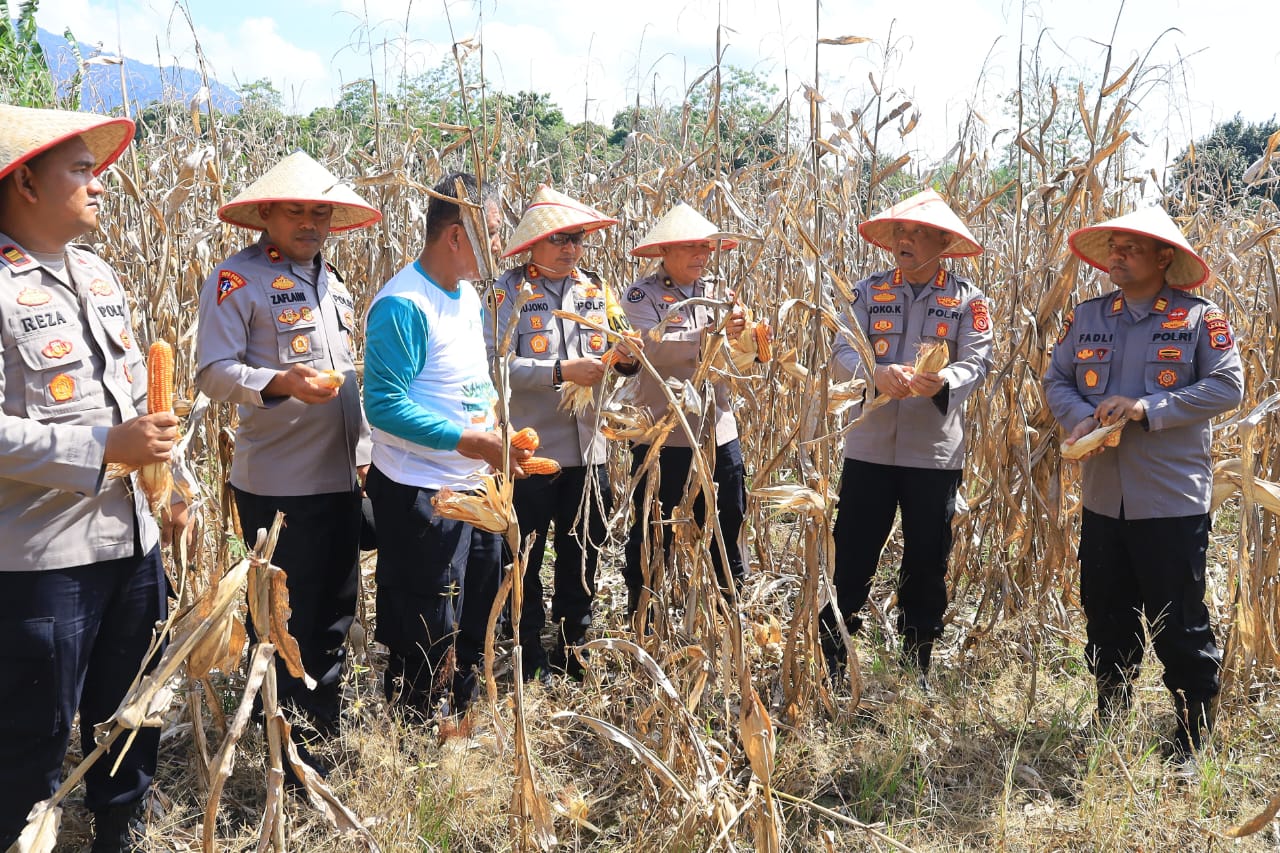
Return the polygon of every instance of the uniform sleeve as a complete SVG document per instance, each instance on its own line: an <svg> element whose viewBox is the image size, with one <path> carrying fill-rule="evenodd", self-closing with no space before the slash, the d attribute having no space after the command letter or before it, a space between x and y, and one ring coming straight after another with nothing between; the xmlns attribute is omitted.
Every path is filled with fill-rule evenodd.
<svg viewBox="0 0 1280 853"><path fill-rule="evenodd" d="M1096 408L1078 390L1070 346L1063 346L1069 335L1074 316L1074 312L1068 314L1042 381L1043 388L1048 406L1060 425L1069 432L1085 419L1093 415Z"/></svg>
<svg viewBox="0 0 1280 853"><path fill-rule="evenodd" d="M461 438L464 428L411 399L408 388L425 365L429 330L426 317L419 308L408 300L398 297L388 297L376 301L369 313L366 331L365 367L365 410L370 425L394 436L432 449L454 450Z"/></svg>
<svg viewBox="0 0 1280 853"><path fill-rule="evenodd" d="M1142 398L1146 406L1148 430L1157 430L1200 423L1239 406L1243 398L1243 374L1241 360L1230 329L1221 311L1213 306L1203 314L1195 355L1196 381L1184 387L1149 394Z"/></svg>
<svg viewBox="0 0 1280 853"><path fill-rule="evenodd" d="M262 398L262 391L278 373L274 368L249 366L245 361L253 309L251 293L245 287L227 294L222 304L218 304L218 269L206 281L201 292L198 317L196 387L212 399L262 408L268 405Z"/></svg>
<svg viewBox="0 0 1280 853"><path fill-rule="evenodd" d="M662 337L655 341L648 333L664 319L667 312L651 294L634 285L628 292L624 301L624 311L633 328L642 335L645 355L655 368L663 372L696 364L700 356L703 339L703 327L690 328L668 324Z"/></svg>
<svg viewBox="0 0 1280 853"><path fill-rule="evenodd" d="M961 406L981 383L990 370L993 336L990 307L984 296L980 293L969 300L960 318L955 359L938 373L946 382L945 392L935 397L935 401L944 414L953 407Z"/></svg>
<svg viewBox="0 0 1280 853"><path fill-rule="evenodd" d="M104 455L109 426L48 424L22 417L0 413L0 478L16 481L53 490L89 496L98 492L104 480ZM0 371L0 401L5 395L3 371Z"/></svg>

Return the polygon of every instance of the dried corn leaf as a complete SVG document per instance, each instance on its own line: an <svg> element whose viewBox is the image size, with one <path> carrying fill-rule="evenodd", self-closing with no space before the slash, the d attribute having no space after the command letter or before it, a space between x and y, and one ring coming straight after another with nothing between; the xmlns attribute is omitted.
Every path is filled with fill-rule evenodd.
<svg viewBox="0 0 1280 853"><path fill-rule="evenodd" d="M569 720L578 722L605 738L627 749L643 764L648 768L668 787L678 792L683 800L694 800L692 793L682 782L676 773L656 754L635 738L612 724L600 719L568 711L561 711L550 716L553 721Z"/></svg>
<svg viewBox="0 0 1280 853"><path fill-rule="evenodd" d="M51 853L55 848L60 828L62 809L57 806L51 806L48 799L34 805L27 817L27 823L13 846L8 849L13 853Z"/></svg>
<svg viewBox="0 0 1280 853"><path fill-rule="evenodd" d="M558 408L562 410L566 410L577 416L590 410L594 404L594 390L592 386L585 386L566 380L561 387L561 398Z"/></svg>
<svg viewBox="0 0 1280 853"><path fill-rule="evenodd" d="M273 722L280 729L280 741L285 748L287 757L294 772L302 784L302 792L309 804L324 817L331 827L346 836L355 836L369 853L380 853L380 848L371 834L360 822L358 817L343 805L315 769L301 759L290 735L290 724L278 713Z"/></svg>
<svg viewBox="0 0 1280 853"><path fill-rule="evenodd" d="M315 679L305 672L298 643L289 631L288 625L291 615L286 571L273 566L269 568L270 584L270 640L276 647L278 657L284 661L289 672L294 677L303 680L308 689L313 690L316 685Z"/></svg>
<svg viewBox="0 0 1280 853"><path fill-rule="evenodd" d="M483 475L480 488L473 494L459 493L447 488L441 489L432 499L432 506L441 517L466 522L489 532L505 534L516 522L512 500L513 488L512 483L500 474Z"/></svg>
<svg viewBox="0 0 1280 853"><path fill-rule="evenodd" d="M935 340L920 343L914 364L914 373L937 373L949 364L949 349L946 341Z"/></svg>
<svg viewBox="0 0 1280 853"><path fill-rule="evenodd" d="M1230 838L1242 838L1256 833L1272 821L1280 811L1280 793L1277 793L1263 811L1246 822L1227 829L1223 834Z"/></svg>
<svg viewBox="0 0 1280 853"><path fill-rule="evenodd" d="M214 623L209 630L193 650L187 661L188 676L196 680L205 678L212 669L227 659L234 625L238 622L235 609L228 609L221 619ZM197 612L202 619L208 618L212 611L218 582L216 579L214 585L204 593L195 605Z"/></svg>
<svg viewBox="0 0 1280 853"><path fill-rule="evenodd" d="M776 747L775 733L770 717L757 692L752 686L746 685L740 705L740 735L754 775L766 786L770 784L774 767Z"/></svg>

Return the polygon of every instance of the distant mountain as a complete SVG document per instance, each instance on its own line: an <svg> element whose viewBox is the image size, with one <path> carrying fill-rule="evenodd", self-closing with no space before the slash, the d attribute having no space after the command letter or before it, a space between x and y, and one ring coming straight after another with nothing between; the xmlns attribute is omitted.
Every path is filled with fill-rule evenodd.
<svg viewBox="0 0 1280 853"><path fill-rule="evenodd" d="M158 101L188 102L204 84L198 71L175 66L159 67L125 57L123 64L127 94L135 114L143 107ZM120 64L94 64L89 66L82 88L82 109L96 112L108 112L123 105ZM37 37L54 77L62 90L73 79L76 68L76 59L70 45L64 37L40 28ZM213 107L226 112L239 111L240 99L229 87L212 80L209 85ZM89 60L96 50L87 36L76 33L83 59Z"/></svg>

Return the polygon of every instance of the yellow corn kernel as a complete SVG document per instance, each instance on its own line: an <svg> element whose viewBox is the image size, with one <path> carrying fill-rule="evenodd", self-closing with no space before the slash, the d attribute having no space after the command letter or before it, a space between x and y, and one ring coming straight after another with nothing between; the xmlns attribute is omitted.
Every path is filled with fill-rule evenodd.
<svg viewBox="0 0 1280 853"><path fill-rule="evenodd" d="M526 474L533 475L555 474L561 470L560 464L553 459L542 457L531 457L520 462L520 466Z"/></svg>
<svg viewBox="0 0 1280 853"><path fill-rule="evenodd" d="M173 411L174 388L174 361L173 348L166 342L162 340L153 343L149 349L147 359L148 383L148 407L151 414Z"/></svg>
<svg viewBox="0 0 1280 853"><path fill-rule="evenodd" d="M767 363L772 360L771 337L769 326L766 323L760 322L755 324L754 330L757 352L756 360L761 363Z"/></svg>
<svg viewBox="0 0 1280 853"><path fill-rule="evenodd" d="M533 451L537 450L540 444L540 440L536 431L531 427L526 427L512 434L510 441L511 446L516 449Z"/></svg>

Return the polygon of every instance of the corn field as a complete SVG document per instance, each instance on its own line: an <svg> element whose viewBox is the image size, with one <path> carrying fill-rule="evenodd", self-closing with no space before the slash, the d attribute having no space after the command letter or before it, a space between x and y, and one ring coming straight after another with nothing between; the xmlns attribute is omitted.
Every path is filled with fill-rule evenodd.
<svg viewBox="0 0 1280 853"><path fill-rule="evenodd" d="M499 189L507 229L543 181L621 221L598 235L584 262L620 290L643 273L628 249L677 201L687 201L744 242L713 260L715 272L774 333L774 359L731 377L750 488L744 537L752 573L731 603L719 596L709 556L719 534L714 525L677 524L670 559L650 548L660 603L639 635L624 615L625 591L618 572L633 486L624 442L612 445L614 503L584 681L521 685L511 676L510 642L496 638L488 683L463 732L402 727L384 707L373 627L371 555L345 692L349 708L322 803L278 797L280 732L247 725L246 687L267 689L262 661L223 616L242 609L250 574L267 571L271 545L236 529L224 483L234 446L230 408L198 402L184 421L186 463L199 482L194 543L169 564L179 597L175 636L216 624L225 642L197 666L177 652L165 685L173 701L154 712L165 732L147 850L480 850L1049 850L1276 849L1280 836L1270 818L1279 806L1280 596L1276 516L1280 466L1274 434L1280 364L1275 204L1227 207L1196 181L1164 190L1130 162L1135 103L1149 71L1104 67L1096 87L1061 93L1048 82L1024 81L1027 115L1007 158L991 150L980 115L962 121L945 162L932 167L900 152L916 121L882 78L864 109L840 114L811 86L778 107L799 120L781 154L739 167L717 139L716 80L707 128L689 128L689 115L638 124L616 162L589 147L563 162L536 152L532 129L516 125L415 127L384 114L367 144L356 127L329 129L311 153L384 213L380 225L331 239L326 250L363 310L381 285L420 251L428 186L460 167ZM1153 746L1172 720L1153 655L1143 674L1134 715L1107 738L1083 735L1094 697L1085 664L1075 551L1080 508L1077 468L1059 457L1060 435L1038 385L1067 309L1110 285L1068 252L1069 231L1130 211L1143 194L1161 196L1216 275L1203 291L1228 311L1246 367L1245 403L1214 431L1222 497L1210 548L1211 613L1226 659L1217 729L1197 780L1174 781ZM939 189L986 247L985 255L953 264L990 297L995 367L968 405L968 451L948 584L953 596L931 693L898 670L890 611L900 536L891 536L848 684L829 684L817 643L817 618L834 554L830 537L851 388L833 383L828 359L855 281L892 263L856 235L856 223L926 185ZM210 112L170 103L106 177L110 192L94 244L132 290L139 337L175 345L177 397L194 400L195 308L206 274L253 236L217 221L215 209L298 145L290 125L264 135ZM88 836L84 814L69 800L58 849L72 850ZM1069 152L1053 137L1054 115L1070 115L1085 137ZM262 614L277 608L257 580ZM460 85L458 98L482 99L479 88ZM838 38L823 50L862 49Z"/></svg>

